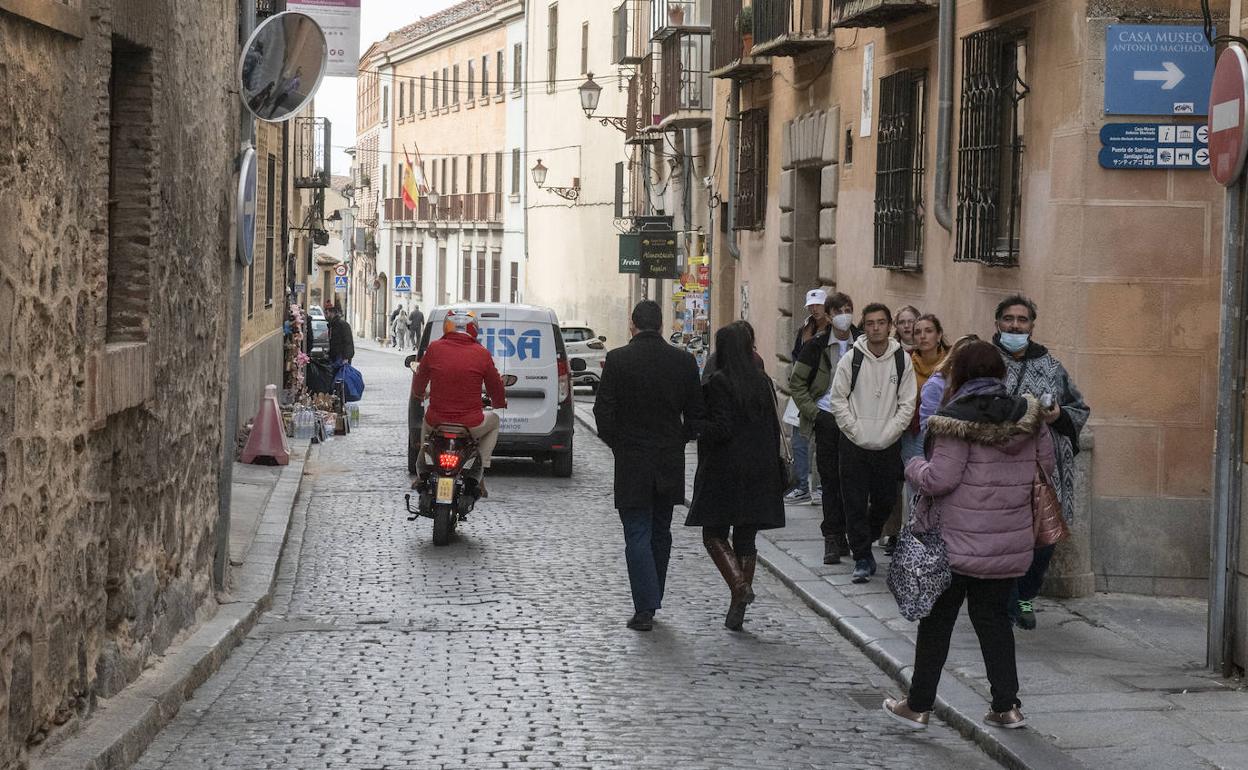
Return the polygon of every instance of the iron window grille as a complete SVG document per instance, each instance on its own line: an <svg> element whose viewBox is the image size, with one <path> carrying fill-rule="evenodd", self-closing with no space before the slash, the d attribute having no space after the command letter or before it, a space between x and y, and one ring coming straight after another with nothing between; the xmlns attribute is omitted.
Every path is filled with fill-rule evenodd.
<svg viewBox="0 0 1248 770"><path fill-rule="evenodd" d="M766 213L768 157L768 126L769 118L767 109L752 109L741 113L740 137L737 188L734 217L734 230L755 230L763 227Z"/></svg>
<svg viewBox="0 0 1248 770"><path fill-rule="evenodd" d="M991 29L963 38L963 79L958 166L957 234L954 260L1012 267L1018 265L1020 244L1022 155L1024 150L1023 133L1023 101L1030 90L1024 79L1026 60L1025 33L1017 30Z"/></svg>
<svg viewBox="0 0 1248 770"><path fill-rule="evenodd" d="M874 266L900 270L920 270L922 266L925 214L923 194L926 121L926 70L906 69L881 79L877 150L876 187L874 213Z"/></svg>

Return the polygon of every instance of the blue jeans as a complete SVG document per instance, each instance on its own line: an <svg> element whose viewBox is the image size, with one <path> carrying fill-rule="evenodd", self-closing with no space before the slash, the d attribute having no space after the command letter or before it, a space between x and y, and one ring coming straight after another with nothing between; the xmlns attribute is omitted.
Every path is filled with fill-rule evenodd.
<svg viewBox="0 0 1248 770"><path fill-rule="evenodd" d="M625 537L625 552L634 607L637 612L654 611L661 607L671 549L672 539L670 530L673 511L673 506L656 504L648 508L627 508L619 510Z"/></svg>
<svg viewBox="0 0 1248 770"><path fill-rule="evenodd" d="M917 457L924 457L924 436L919 433L912 433L908 430L902 434L900 441L901 445L901 459L903 471L910 459ZM916 491L909 482L905 480L903 488L904 489L902 502L903 506L903 524L908 520L910 512L910 503Z"/></svg>
<svg viewBox="0 0 1248 770"><path fill-rule="evenodd" d="M798 427L792 426L792 446L794 458L794 472L797 478L797 485L793 488L809 493L810 459L810 448L808 439L803 435Z"/></svg>

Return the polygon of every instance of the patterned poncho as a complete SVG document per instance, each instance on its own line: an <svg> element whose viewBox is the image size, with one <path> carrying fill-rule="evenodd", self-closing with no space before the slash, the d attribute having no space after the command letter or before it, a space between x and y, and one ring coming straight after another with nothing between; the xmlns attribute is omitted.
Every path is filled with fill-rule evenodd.
<svg viewBox="0 0 1248 770"><path fill-rule="evenodd" d="M1089 417L1090 409L1063 366L1044 346L1031 342L1022 358L1017 359L1000 347L998 336L993 339L1001 350L1007 367L1006 392L1012 395L1031 394L1038 397L1047 393L1052 393L1062 411L1062 416L1050 426L1054 443L1058 471L1057 490L1062 504L1064 517L1069 524L1074 522L1074 458L1078 451L1078 437Z"/></svg>

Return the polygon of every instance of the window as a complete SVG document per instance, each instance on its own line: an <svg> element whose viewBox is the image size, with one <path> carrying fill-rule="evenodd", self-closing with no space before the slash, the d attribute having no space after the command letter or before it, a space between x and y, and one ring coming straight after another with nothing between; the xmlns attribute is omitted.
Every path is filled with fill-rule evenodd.
<svg viewBox="0 0 1248 770"><path fill-rule="evenodd" d="M466 249L463 251L462 266L461 294L460 301L471 301L472 277L472 255L471 250Z"/></svg>
<svg viewBox="0 0 1248 770"><path fill-rule="evenodd" d="M431 77L432 87L432 106L434 110L438 109L440 104L439 95L439 79L436 70Z"/></svg>
<svg viewBox="0 0 1248 770"><path fill-rule="evenodd" d="M587 74L589 70L588 62L589 50L589 23L585 21L582 25L581 46L581 74Z"/></svg>
<svg viewBox="0 0 1248 770"><path fill-rule="evenodd" d="M547 93L554 93L556 84L557 56L558 30L558 8L557 3L549 6L548 11L548 50L547 73Z"/></svg>
<svg viewBox="0 0 1248 770"><path fill-rule="evenodd" d="M496 303L501 301L501 264L499 252L493 252L491 255L491 301Z"/></svg>
<svg viewBox="0 0 1248 770"><path fill-rule="evenodd" d="M622 161L615 164L614 209L614 217L621 220L624 216L624 181L625 165Z"/></svg>
<svg viewBox="0 0 1248 770"><path fill-rule="evenodd" d="M266 202L264 288L265 307L272 307L274 298L275 240L277 229L278 196L276 156L270 153L267 158L266 183Z"/></svg>
<svg viewBox="0 0 1248 770"><path fill-rule="evenodd" d="M382 108L382 123L388 121L389 107L389 86L383 87Z"/></svg>
<svg viewBox="0 0 1248 770"><path fill-rule="evenodd" d="M460 99L460 68L458 64L453 65L452 86L452 103L459 103Z"/></svg>
<svg viewBox="0 0 1248 770"><path fill-rule="evenodd" d="M449 69L444 67L442 71L442 106L445 107L449 106L450 102L450 76Z"/></svg>
<svg viewBox="0 0 1248 770"><path fill-rule="evenodd" d="M387 181L388 164L381 164L381 184L379 189L383 198L385 196L385 192L388 188Z"/></svg>
<svg viewBox="0 0 1248 770"><path fill-rule="evenodd" d="M412 77L408 80L409 95L408 104L408 111L409 115L414 115L416 111L416 78Z"/></svg>
<svg viewBox="0 0 1248 770"><path fill-rule="evenodd" d="M487 172L488 168L488 153L481 153L480 158L480 180L479 191L483 193L488 191L488 176Z"/></svg>
<svg viewBox="0 0 1248 770"><path fill-rule="evenodd" d="M467 64L467 88L466 90L468 102L472 100L475 93L475 63L473 60L469 60Z"/></svg>
<svg viewBox="0 0 1248 770"><path fill-rule="evenodd" d="M412 275L412 245L406 245L405 249L404 270L402 274L408 276Z"/></svg>
<svg viewBox="0 0 1248 770"><path fill-rule="evenodd" d="M520 148L513 148L512 154L511 195L520 195L521 163L521 152Z"/></svg>
<svg viewBox="0 0 1248 770"><path fill-rule="evenodd" d="M523 80L522 47L518 43L513 46L513 79L512 88L517 91L521 88ZM497 60L499 75L496 91L497 95L503 93L503 85L501 73L503 66L503 51L499 50L497 54Z"/></svg>
<svg viewBox="0 0 1248 770"><path fill-rule="evenodd" d="M451 194L458 194L458 158L451 158Z"/></svg>
<svg viewBox="0 0 1248 770"><path fill-rule="evenodd" d="M963 77L958 154L957 225L954 261L972 261L997 266L1018 266L1021 207L1021 165L1023 149L1023 101L1027 93L1025 36L1019 31L991 29L963 38Z"/></svg>
<svg viewBox="0 0 1248 770"><path fill-rule="evenodd" d="M436 160L432 164L432 190L437 191L438 189L438 172L439 164Z"/></svg>
<svg viewBox="0 0 1248 770"><path fill-rule="evenodd" d="M474 175L473 174L473 156L469 155L465 156L466 166L466 193L472 194L473 190Z"/></svg>
<svg viewBox="0 0 1248 770"><path fill-rule="evenodd" d="M423 247L418 245L416 248L414 269L413 286L412 291L423 296L424 288Z"/></svg>
<svg viewBox="0 0 1248 770"><path fill-rule="evenodd" d="M502 208L501 204L502 198L503 170L503 152L496 152L494 158L495 182L493 191L494 193L494 212L496 221L500 217Z"/></svg>
<svg viewBox="0 0 1248 770"><path fill-rule="evenodd" d="M489 59L488 55L483 55L481 59L481 83L480 96L485 97L489 95L489 84L488 63Z"/></svg>
<svg viewBox="0 0 1248 770"><path fill-rule="evenodd" d="M401 118L406 113L405 90L401 83L397 89L398 93L398 105L397 116Z"/></svg>
<svg viewBox="0 0 1248 770"><path fill-rule="evenodd" d="M847 127L845 131L845 139L842 151L842 164L848 166L852 166L854 160L853 127Z"/></svg>
<svg viewBox="0 0 1248 770"><path fill-rule="evenodd" d="M768 136L769 115L767 109L753 109L741 113L741 117L736 200L730 203L735 206L734 217L734 228L740 230L753 230L763 228L766 214L769 141Z"/></svg>
<svg viewBox="0 0 1248 770"><path fill-rule="evenodd" d="M443 158L441 161L442 185L441 193L446 193L448 186L447 159Z"/></svg>
<svg viewBox="0 0 1248 770"><path fill-rule="evenodd" d="M156 207L152 180L156 178L153 123L155 119L153 94L155 77L150 50L127 44L114 37L109 85L109 136L107 304L106 342L135 342L147 340L149 334L153 230L152 213ZM252 312L253 298L251 277L254 273L254 261L249 273L247 300L248 314Z"/></svg>
<svg viewBox="0 0 1248 770"><path fill-rule="evenodd" d="M396 244L394 248L394 271L396 275L404 275L403 270L403 252L401 244Z"/></svg>
<svg viewBox="0 0 1248 770"><path fill-rule="evenodd" d="M486 289L487 268L486 263L486 250L480 249L477 253L476 288L476 293L475 297L476 301L482 302L486 301L487 294Z"/></svg>
<svg viewBox="0 0 1248 770"><path fill-rule="evenodd" d="M422 113L426 111L426 76L420 76L420 93L419 108Z"/></svg>
<svg viewBox="0 0 1248 770"><path fill-rule="evenodd" d="M510 265L510 302L514 303L518 303L520 299L518 277L518 263L512 262Z"/></svg>
<svg viewBox="0 0 1248 770"><path fill-rule="evenodd" d="M880 84L875 205L874 210L874 266L887 268L914 270L921 269L924 228L924 205L923 194L925 133L926 71L908 69L881 79Z"/></svg>

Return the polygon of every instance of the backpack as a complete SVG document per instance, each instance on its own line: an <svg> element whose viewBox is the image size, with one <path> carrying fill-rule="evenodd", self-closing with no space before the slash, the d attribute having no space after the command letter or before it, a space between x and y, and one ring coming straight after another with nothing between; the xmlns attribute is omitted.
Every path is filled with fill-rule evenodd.
<svg viewBox="0 0 1248 770"><path fill-rule="evenodd" d="M853 351L853 357L851 363L851 370L852 370L849 394L852 395L859 377L860 370L866 355L860 350L856 348ZM897 373L897 389L899 395L900 383L904 373L905 363L904 359L905 353L904 348L899 348L894 352L894 357Z"/></svg>

